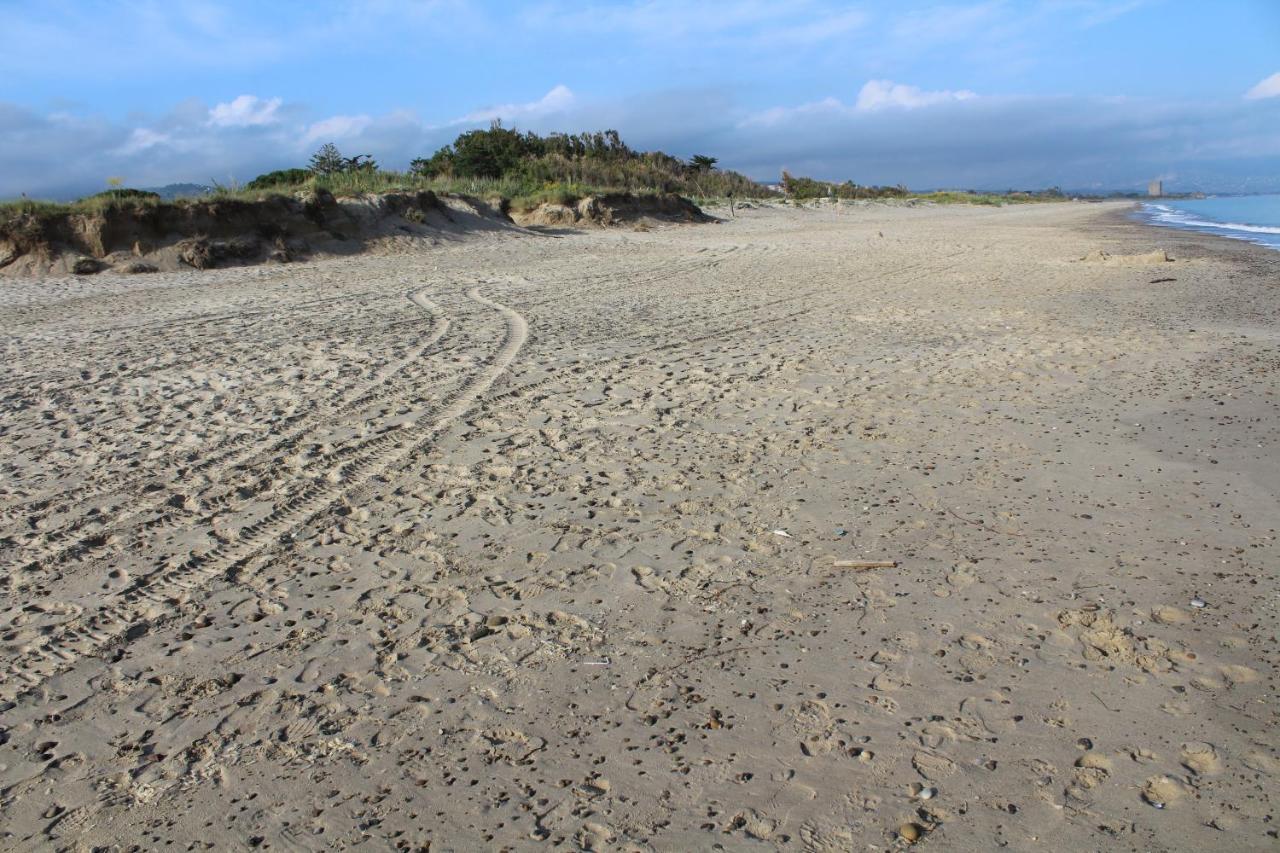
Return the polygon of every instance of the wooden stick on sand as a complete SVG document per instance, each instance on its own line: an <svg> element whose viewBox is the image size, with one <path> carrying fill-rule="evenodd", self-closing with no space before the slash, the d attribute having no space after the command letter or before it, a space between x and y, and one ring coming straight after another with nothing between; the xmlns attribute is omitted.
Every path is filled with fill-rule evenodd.
<svg viewBox="0 0 1280 853"><path fill-rule="evenodd" d="M836 568L868 569L889 568L896 568L898 564L896 561L874 561L852 560L837 560L832 564Z"/></svg>

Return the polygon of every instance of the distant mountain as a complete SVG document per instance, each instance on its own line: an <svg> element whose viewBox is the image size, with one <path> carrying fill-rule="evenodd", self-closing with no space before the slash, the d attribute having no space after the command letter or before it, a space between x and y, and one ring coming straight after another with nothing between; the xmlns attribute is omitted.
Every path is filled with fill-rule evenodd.
<svg viewBox="0 0 1280 853"><path fill-rule="evenodd" d="M213 188L208 186L191 183L175 183L159 187L146 188L146 191L157 193L164 200L171 200L181 197L196 197L205 195L211 192Z"/></svg>

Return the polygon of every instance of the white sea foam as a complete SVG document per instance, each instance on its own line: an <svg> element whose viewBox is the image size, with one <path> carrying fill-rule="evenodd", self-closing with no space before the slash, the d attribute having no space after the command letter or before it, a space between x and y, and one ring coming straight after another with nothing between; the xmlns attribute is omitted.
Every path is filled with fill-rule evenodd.
<svg viewBox="0 0 1280 853"><path fill-rule="evenodd" d="M1249 240L1270 246L1280 248L1280 227L1275 226L1207 219L1200 215L1167 204L1153 203L1145 203L1143 207L1148 222L1158 225L1204 231L1226 237Z"/></svg>

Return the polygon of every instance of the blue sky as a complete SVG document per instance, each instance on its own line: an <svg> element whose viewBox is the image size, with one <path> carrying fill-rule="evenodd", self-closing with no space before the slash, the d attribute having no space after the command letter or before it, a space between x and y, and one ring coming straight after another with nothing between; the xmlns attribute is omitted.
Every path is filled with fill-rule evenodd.
<svg viewBox="0 0 1280 853"><path fill-rule="evenodd" d="M1172 189L1280 190L1280 0L988 0L962 3L727 0L694 4L669 0L606 3L349 0L342 2L123 0L0 0L5 32L0 77L0 195L67 196L101 188L110 175L139 187L178 181L246 181L262 171L301 164L325 140L397 168L496 116L523 129L572 131L617 128L631 144L684 156L705 152L758 179L774 180L782 168L827 179L913 186L1131 188L1161 176Z"/></svg>

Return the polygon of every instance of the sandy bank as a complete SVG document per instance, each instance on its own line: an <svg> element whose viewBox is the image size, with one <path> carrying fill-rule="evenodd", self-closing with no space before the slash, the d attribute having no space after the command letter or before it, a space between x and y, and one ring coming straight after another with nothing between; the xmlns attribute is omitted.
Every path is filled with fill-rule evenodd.
<svg viewBox="0 0 1280 853"><path fill-rule="evenodd" d="M383 251L391 244L422 249L482 232L503 231L519 233L518 226L588 228L628 225L644 228L655 222L710 222L695 204L675 194L635 195L627 193L585 197L566 204L546 202L527 209L513 209L505 199L483 200L467 196L439 195L431 191L383 193L341 198L319 188L294 195L270 194L253 199L228 198L107 207L98 211L32 212L12 215L0 223L0 276L93 275L106 271L129 274L292 262Z"/></svg>
<svg viewBox="0 0 1280 853"><path fill-rule="evenodd" d="M535 234L492 229L426 249L420 241L320 262L167 273L9 280L0 288L2 421L0 847L73 849L114 844L435 849L790 850L1275 849L1276 677L1280 253L1128 223L1122 206L1063 204L1001 208L750 209L715 227Z"/></svg>

